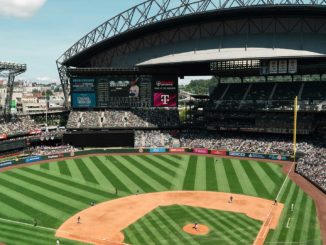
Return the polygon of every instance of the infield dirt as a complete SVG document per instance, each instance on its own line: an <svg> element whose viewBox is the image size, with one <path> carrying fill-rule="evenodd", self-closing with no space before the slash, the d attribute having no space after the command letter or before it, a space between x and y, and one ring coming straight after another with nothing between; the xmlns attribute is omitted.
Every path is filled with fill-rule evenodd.
<svg viewBox="0 0 326 245"><path fill-rule="evenodd" d="M122 231L142 217L159 206L180 205L184 205L219 210L242 213L251 218L265 222L268 214L273 204L273 201L256 197L236 194L232 194L233 198L233 202L229 204L230 193L195 191L175 191L173 192L164 192L134 195L110 201L93 206L73 216L64 223L56 232L56 236L96 244L116 244L123 243L124 237ZM278 204L275 208L275 212L269 226L271 229L275 229L283 208L283 204ZM81 216L81 223L77 225L77 217Z"/></svg>

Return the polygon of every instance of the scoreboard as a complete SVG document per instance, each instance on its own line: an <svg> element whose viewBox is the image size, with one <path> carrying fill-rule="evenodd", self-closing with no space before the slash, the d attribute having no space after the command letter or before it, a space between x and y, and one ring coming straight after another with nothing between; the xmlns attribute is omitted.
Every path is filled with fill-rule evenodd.
<svg viewBox="0 0 326 245"><path fill-rule="evenodd" d="M176 77L157 77L146 75L142 76L117 76L91 77L83 77L71 78L71 102L72 108L119 108L142 107L176 107L178 104L178 83Z"/></svg>

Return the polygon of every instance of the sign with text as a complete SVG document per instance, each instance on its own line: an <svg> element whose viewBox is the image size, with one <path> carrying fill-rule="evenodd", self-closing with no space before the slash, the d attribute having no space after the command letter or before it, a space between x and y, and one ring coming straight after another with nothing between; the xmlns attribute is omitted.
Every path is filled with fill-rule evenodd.
<svg viewBox="0 0 326 245"><path fill-rule="evenodd" d="M108 76L102 76L86 78L71 78L71 99L73 108L124 108L147 107L176 107L178 103L178 82L177 78L173 76L131 75L112 75Z"/></svg>
<svg viewBox="0 0 326 245"><path fill-rule="evenodd" d="M204 148L194 148L193 151L193 153L204 154L208 154L209 150L208 152L208 149Z"/></svg>
<svg viewBox="0 0 326 245"><path fill-rule="evenodd" d="M154 79L153 90L153 106L156 107L175 107L177 106L178 96L178 85L176 79L168 79L162 78L160 79Z"/></svg>
<svg viewBox="0 0 326 245"><path fill-rule="evenodd" d="M181 153L185 152L185 148L171 148L170 147L169 152L177 153Z"/></svg>
<svg viewBox="0 0 326 245"><path fill-rule="evenodd" d="M168 150L166 148L150 148L150 153L164 153Z"/></svg>
<svg viewBox="0 0 326 245"><path fill-rule="evenodd" d="M210 153L214 155L219 155L226 156L227 153L226 150L211 150L211 152Z"/></svg>
<svg viewBox="0 0 326 245"><path fill-rule="evenodd" d="M92 108L96 106L96 98L95 93L73 93L72 96L72 107L75 108Z"/></svg>

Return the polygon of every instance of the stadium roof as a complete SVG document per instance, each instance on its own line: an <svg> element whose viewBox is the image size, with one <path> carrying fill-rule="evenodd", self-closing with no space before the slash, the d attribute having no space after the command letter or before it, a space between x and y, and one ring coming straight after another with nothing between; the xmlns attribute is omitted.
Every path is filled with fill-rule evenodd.
<svg viewBox="0 0 326 245"><path fill-rule="evenodd" d="M240 48L230 48L228 49L218 49L202 50L193 52L189 52L174 54L152 59L138 64L139 65L148 65L165 64L191 62L213 61L220 60L227 60L250 59L260 59L283 58L295 58L302 57L306 58L311 57L326 57L326 55L324 54L302 50L281 49L277 48L246 48L248 49Z"/></svg>
<svg viewBox="0 0 326 245"><path fill-rule="evenodd" d="M249 7L257 7L261 6L265 7L282 6L304 6L308 7L315 6L326 6L326 0L311 0L307 1L297 0L224 0L182 0L178 1L164 0L148 0L115 16L97 27L83 37L68 49L57 61L59 64L63 64L77 54L103 41L135 29L143 27L151 24L173 19L183 16L195 15L200 13L216 11L216 10L237 9L245 9Z"/></svg>

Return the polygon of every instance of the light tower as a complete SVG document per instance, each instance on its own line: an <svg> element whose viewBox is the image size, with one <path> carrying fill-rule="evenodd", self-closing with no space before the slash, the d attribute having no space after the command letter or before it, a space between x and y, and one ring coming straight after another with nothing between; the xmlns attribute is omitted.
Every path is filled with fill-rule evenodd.
<svg viewBox="0 0 326 245"><path fill-rule="evenodd" d="M3 116L4 116L6 120L10 119L11 113L11 104L13 92L13 88L15 79L16 76L21 74L25 72L26 70L26 64L20 64L9 62L1 62L0 60L0 77L8 77L7 88L7 93L3 112Z"/></svg>

